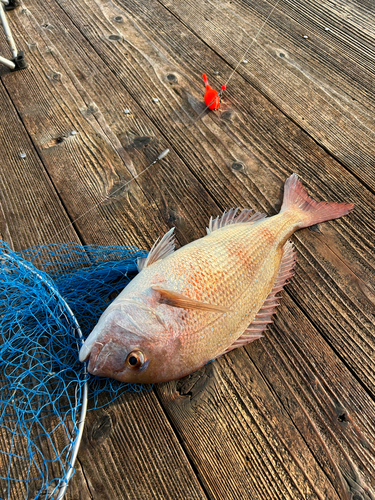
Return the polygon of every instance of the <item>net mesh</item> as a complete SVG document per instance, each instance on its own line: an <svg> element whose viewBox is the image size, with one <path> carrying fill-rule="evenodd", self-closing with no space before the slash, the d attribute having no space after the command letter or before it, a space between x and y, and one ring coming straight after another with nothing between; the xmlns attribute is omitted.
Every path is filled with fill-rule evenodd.
<svg viewBox="0 0 375 500"><path fill-rule="evenodd" d="M113 400L125 391L140 391L144 387L131 384L123 384L110 379L101 379L86 374L84 365L78 361L78 351L82 341L79 336L81 330L84 339L95 325L103 311L137 273L136 259L148 253L133 247L80 246L75 244L55 244L33 247L20 252L13 252L4 242L0 242L0 469L0 500L40 499L57 498L61 485L69 478L73 454L77 439L85 385L88 380L89 408L96 408Z"/></svg>

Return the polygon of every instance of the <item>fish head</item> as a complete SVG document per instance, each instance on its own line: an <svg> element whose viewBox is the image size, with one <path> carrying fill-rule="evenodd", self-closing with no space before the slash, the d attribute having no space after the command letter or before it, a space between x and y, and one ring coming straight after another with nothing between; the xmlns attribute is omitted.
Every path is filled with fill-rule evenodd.
<svg viewBox="0 0 375 500"><path fill-rule="evenodd" d="M82 362L88 359L88 372L93 375L112 378L127 383L156 383L166 379L173 368L173 361L176 357L178 347L169 323L165 320L161 314L150 307L134 301L126 301L107 309L81 348L79 357Z"/></svg>

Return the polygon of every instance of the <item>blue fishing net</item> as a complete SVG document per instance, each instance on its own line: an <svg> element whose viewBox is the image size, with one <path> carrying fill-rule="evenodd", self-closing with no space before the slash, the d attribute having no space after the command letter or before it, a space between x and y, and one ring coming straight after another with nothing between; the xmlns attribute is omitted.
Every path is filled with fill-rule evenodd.
<svg viewBox="0 0 375 500"><path fill-rule="evenodd" d="M109 379L101 379L88 375L85 367L78 359L78 351L82 343L81 335L86 338L107 306L137 273L136 259L140 256L146 256L147 252L131 247L80 246L75 244L54 244L34 247L20 252L13 252L5 242L0 243L0 500L43 499L62 498L64 487L74 471L73 465L79 442L88 391L89 407L96 408L113 400L125 391L141 391L143 386L122 383Z"/></svg>

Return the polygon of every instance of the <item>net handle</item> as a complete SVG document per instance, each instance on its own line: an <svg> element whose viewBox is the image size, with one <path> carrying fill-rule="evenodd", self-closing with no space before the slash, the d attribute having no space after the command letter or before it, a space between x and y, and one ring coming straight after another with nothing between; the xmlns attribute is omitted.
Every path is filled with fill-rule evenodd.
<svg viewBox="0 0 375 500"><path fill-rule="evenodd" d="M62 485L58 492L56 500L62 500L65 494L70 479L74 471L74 466L78 453L83 434L84 426L86 417L88 400L88 382L86 378L83 390L83 398L78 429L77 437L74 444L72 456L70 462L70 466ZM68 304L55 287L34 269L25 263L25 262L14 259L11 255L6 255L2 258L13 261L22 266L32 273L48 287L64 304L73 322L74 326L79 338L83 338L82 332L78 322L73 312ZM86 377L87 374L87 369L85 364L83 372Z"/></svg>

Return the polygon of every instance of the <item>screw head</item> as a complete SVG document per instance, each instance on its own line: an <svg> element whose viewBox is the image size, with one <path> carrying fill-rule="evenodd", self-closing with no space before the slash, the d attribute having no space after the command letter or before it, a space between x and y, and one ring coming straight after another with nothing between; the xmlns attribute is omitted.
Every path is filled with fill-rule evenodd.
<svg viewBox="0 0 375 500"><path fill-rule="evenodd" d="M27 158L26 157L26 153L20 153L20 155L19 155L21 159Z"/></svg>
<svg viewBox="0 0 375 500"><path fill-rule="evenodd" d="M159 101L159 99L155 97L152 99L154 103L160 102Z"/></svg>

